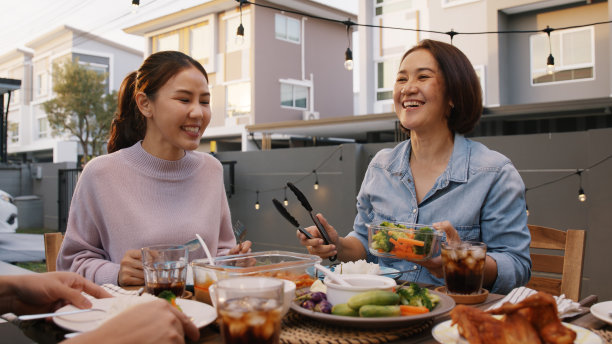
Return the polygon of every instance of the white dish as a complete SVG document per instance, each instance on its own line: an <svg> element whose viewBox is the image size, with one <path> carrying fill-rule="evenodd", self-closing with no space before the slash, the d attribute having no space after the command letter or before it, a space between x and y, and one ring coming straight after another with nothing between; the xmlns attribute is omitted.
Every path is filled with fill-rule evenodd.
<svg viewBox="0 0 612 344"><path fill-rule="evenodd" d="M460 344L467 343L467 340L460 336L457 329L457 325L451 326L451 320L448 320L436 325L432 330L432 335L438 342L446 344ZM564 323L562 324L576 332L577 336L573 344L602 344L601 338L596 334L584 328L568 323Z"/></svg>
<svg viewBox="0 0 612 344"><path fill-rule="evenodd" d="M607 301L605 302L601 302L591 306L590 310L592 315L607 323L612 325L612 316L609 315L612 313L612 301Z"/></svg>
<svg viewBox="0 0 612 344"><path fill-rule="evenodd" d="M331 280L329 276L325 276L324 283L327 288L327 300L333 305L346 303L351 297L367 291L378 290L392 291L397 285L394 279L384 276L361 274L343 274L341 279L350 284L346 286L340 285Z"/></svg>
<svg viewBox="0 0 612 344"><path fill-rule="evenodd" d="M316 312L300 307L298 302L292 302L291 309L302 315L309 317L322 322L336 325L367 328L376 328L400 326L415 322L422 321L447 313L455 307L455 303L453 299L446 295L433 291L429 292L440 296L440 303L429 313L410 316L384 317L374 318L366 318L334 315Z"/></svg>
<svg viewBox="0 0 612 344"><path fill-rule="evenodd" d="M53 321L59 326L69 331L84 332L95 329L109 317L108 313L104 312L90 312L65 316L61 316L53 317ZM217 311L211 306L200 302L189 300L176 298L177 305L180 306L183 312L192 319L193 322L199 329L215 321L217 317ZM97 308L105 310L109 310L114 302L114 298L105 298L101 299L92 299L93 308ZM57 312L76 310L77 308L72 305L67 305L57 310Z"/></svg>
<svg viewBox="0 0 612 344"><path fill-rule="evenodd" d="M379 275L381 275L389 277L393 279L397 279L401 277L402 273L397 269L389 267L379 267ZM321 272L317 272L313 265L313 267L309 267L306 271L309 275L313 277L317 277L321 280L325 279L325 275ZM331 271L335 272L337 265L327 266Z"/></svg>

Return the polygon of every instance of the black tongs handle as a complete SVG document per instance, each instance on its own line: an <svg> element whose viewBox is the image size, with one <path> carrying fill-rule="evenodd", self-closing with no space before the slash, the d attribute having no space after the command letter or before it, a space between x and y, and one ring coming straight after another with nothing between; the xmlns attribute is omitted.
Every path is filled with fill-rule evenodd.
<svg viewBox="0 0 612 344"><path fill-rule="evenodd" d="M311 234L302 228L300 226L298 222L285 208L278 200L274 198L272 201L279 213L293 225L303 234L309 239L313 238Z"/></svg>
<svg viewBox="0 0 612 344"><path fill-rule="evenodd" d="M312 213L313 209L305 196L295 185L288 181L287 185L296 196L304 208L309 212L310 216L322 237L326 245L331 244L331 241L325 229L320 222L316 216ZM336 254L328 259L331 261L336 261Z"/></svg>

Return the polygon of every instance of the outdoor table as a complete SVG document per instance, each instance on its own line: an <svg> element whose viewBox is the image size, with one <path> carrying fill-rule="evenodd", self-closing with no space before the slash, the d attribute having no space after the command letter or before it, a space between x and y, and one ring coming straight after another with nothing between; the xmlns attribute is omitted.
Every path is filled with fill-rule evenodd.
<svg viewBox="0 0 612 344"><path fill-rule="evenodd" d="M64 339L64 336L67 332L57 326L52 322L41 320L36 321L24 322L20 324L21 330L38 343L56 343ZM431 331L435 325L451 318L448 313L433 319L433 323L415 335L401 339L390 341L379 341L393 344L400 343L416 343L433 344L438 342L433 337ZM592 330L600 330L599 334L606 333L608 334L612 333L612 327L596 318L588 312L587 313L568 319L563 319L563 321ZM211 324L200 329L200 339L194 343L217 344L223 343L217 324ZM488 298L483 303L472 305L481 309L486 309L505 296L500 294L489 294ZM588 307L597 302L597 296L592 295L580 301L581 306ZM307 318L292 311L285 317L301 317L307 320ZM15 326L12 324L0 324L0 326ZM360 331L358 328L351 331ZM607 343L604 337L603 343ZM366 341L363 343L368 343L371 341Z"/></svg>

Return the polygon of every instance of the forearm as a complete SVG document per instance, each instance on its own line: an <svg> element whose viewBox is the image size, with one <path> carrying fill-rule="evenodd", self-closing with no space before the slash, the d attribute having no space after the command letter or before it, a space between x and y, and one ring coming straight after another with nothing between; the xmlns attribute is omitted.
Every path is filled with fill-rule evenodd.
<svg viewBox="0 0 612 344"><path fill-rule="evenodd" d="M351 237L340 237L337 244L338 259L345 262L348 261L354 261L366 258L366 252L361 242L357 238Z"/></svg>
<svg viewBox="0 0 612 344"><path fill-rule="evenodd" d="M486 289L491 289L497 278L498 273L497 268L497 262L491 256L487 255L486 257L484 270L483 287L488 288Z"/></svg>
<svg viewBox="0 0 612 344"><path fill-rule="evenodd" d="M0 314L2 314L15 311L13 306L13 302L15 298L15 288L18 283L15 282L20 278L17 276L0 276Z"/></svg>

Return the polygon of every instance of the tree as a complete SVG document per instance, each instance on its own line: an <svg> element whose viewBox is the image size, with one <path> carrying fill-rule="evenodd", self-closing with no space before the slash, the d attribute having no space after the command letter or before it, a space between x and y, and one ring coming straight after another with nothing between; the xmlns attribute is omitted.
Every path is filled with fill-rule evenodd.
<svg viewBox="0 0 612 344"><path fill-rule="evenodd" d="M47 114L48 121L54 135L69 133L78 139L83 151L82 165L93 157L104 153L104 148L108 137L113 114L117 107L117 92L105 93L106 87L104 83L107 76L80 64L78 60L66 61L62 63L55 63L53 69L53 90L55 94L55 98L42 104L43 108Z"/></svg>

